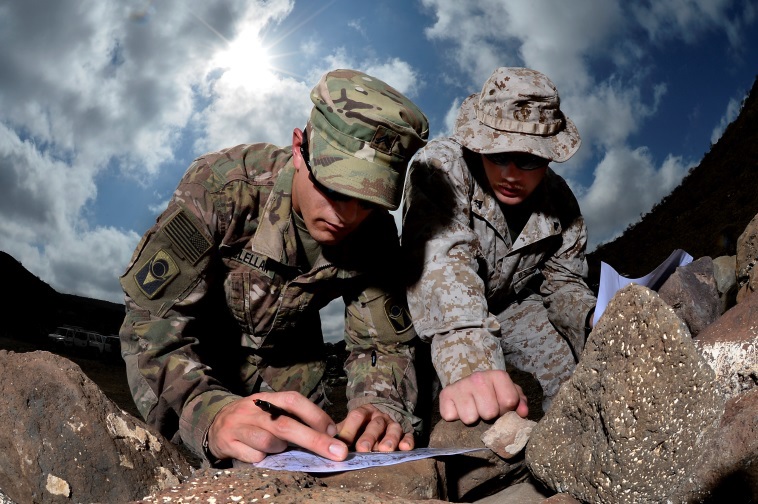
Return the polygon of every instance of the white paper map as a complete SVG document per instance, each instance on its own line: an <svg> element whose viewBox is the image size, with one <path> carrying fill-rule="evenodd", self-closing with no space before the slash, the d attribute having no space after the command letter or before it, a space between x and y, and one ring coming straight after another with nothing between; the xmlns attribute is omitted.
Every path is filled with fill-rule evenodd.
<svg viewBox="0 0 758 504"><path fill-rule="evenodd" d="M596 325L608 304L616 292L627 285L634 283L644 286L656 291L675 270L678 267L686 265L692 262L693 257L682 249L677 249L672 252L668 258L649 274L639 278L628 278L621 275L613 268L609 265L601 261L601 269L599 289L596 308L594 314L594 324Z"/></svg>
<svg viewBox="0 0 758 504"><path fill-rule="evenodd" d="M252 467L276 470L298 471L316 473L349 471L371 467L386 466L431 457L453 455L482 450L487 448L420 448L409 451L381 452L360 453L356 452L350 452L346 460L339 462L332 461L298 448L294 448L281 453L269 455L261 462L254 464L248 464L235 461L234 467Z"/></svg>

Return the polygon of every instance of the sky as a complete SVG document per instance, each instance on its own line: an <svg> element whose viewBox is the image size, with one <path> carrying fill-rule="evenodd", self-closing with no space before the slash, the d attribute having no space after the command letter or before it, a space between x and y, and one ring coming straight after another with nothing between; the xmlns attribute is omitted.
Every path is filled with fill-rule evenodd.
<svg viewBox="0 0 758 504"><path fill-rule="evenodd" d="M589 249L614 238L675 188L735 117L758 72L758 0L573 0L569 1L439 0L330 1L278 0L185 0L181 2L135 0L0 0L0 248L58 291L123 303L118 280L144 232L154 223L190 162L201 154L242 143L262 142L289 145L293 128L305 126L311 105L308 93L325 71L337 68L356 68L386 81L416 102L429 118L432 137L449 135L462 99L479 91L495 67L527 66L547 74L558 88L563 111L576 123L584 143L572 160L552 167L567 180L577 197L589 228ZM322 312L325 336L330 340L341 339L341 307L335 302Z"/></svg>

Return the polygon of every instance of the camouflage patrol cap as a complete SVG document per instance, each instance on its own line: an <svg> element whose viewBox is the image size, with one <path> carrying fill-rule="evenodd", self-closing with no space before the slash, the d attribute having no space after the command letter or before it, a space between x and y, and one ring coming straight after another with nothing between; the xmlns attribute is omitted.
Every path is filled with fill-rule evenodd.
<svg viewBox="0 0 758 504"><path fill-rule="evenodd" d="M502 67L495 70L483 87L481 93L469 96L462 104L455 126L453 138L465 147L477 153L486 154L505 152L525 152L557 162L567 161L578 149L581 141L576 125L560 111L560 100L557 89L550 79L540 72L525 68Z"/></svg>
<svg viewBox="0 0 758 504"><path fill-rule="evenodd" d="M358 71L342 69L327 72L312 90L311 97L314 104L311 114L308 140L311 166L318 182L337 192L374 203L391 210L398 209L408 162L415 152L425 145L428 134L428 120L418 107L398 91L382 81Z"/></svg>

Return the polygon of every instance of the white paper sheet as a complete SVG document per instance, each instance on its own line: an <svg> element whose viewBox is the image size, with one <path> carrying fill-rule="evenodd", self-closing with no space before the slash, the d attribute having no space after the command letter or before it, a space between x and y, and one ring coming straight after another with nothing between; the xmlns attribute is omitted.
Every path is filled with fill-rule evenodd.
<svg viewBox="0 0 758 504"><path fill-rule="evenodd" d="M487 449L485 448L420 448L409 451L359 453L351 451L345 461L339 462L332 461L298 448L293 448L282 453L269 455L261 462L254 464L247 464L235 460L234 467L252 467L276 470L299 471L313 473L349 471L371 467L386 466L430 457L454 455Z"/></svg>
<svg viewBox="0 0 758 504"><path fill-rule="evenodd" d="M596 325L610 300L616 292L627 285L634 283L647 287L653 290L657 290L676 269L678 267L691 263L693 259L691 255L681 249L677 249L671 253L669 257L650 273L640 278L630 279L621 275L613 268L604 262L601 262L601 268L599 288L597 304L594 314L594 324Z"/></svg>

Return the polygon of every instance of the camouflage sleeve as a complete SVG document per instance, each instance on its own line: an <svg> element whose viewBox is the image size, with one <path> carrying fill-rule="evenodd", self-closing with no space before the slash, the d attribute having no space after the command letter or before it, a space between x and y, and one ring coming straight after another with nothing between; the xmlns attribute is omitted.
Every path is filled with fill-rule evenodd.
<svg viewBox="0 0 758 504"><path fill-rule="evenodd" d="M197 355L196 350L201 332L199 317L208 289L209 272L214 250L214 220L213 203L205 190L185 178L179 185L173 199L154 227L146 233L134 254L130 264L120 280L126 294L126 316L121 328L122 355L126 364L128 382L135 402L143 418L168 438L177 441L177 434L196 453L202 457L205 436L215 415L223 406L237 399L208 373L209 369Z"/></svg>
<svg viewBox="0 0 758 504"><path fill-rule="evenodd" d="M345 363L345 370L348 378L347 389L348 409L352 410L364 404L372 404L392 417L402 425L404 432L411 432L421 428L421 419L413 415L418 396L413 349L410 343L416 335L411 322L404 296L391 296L384 289L368 288L355 299L345 299L346 307L345 336L349 355Z"/></svg>
<svg viewBox="0 0 758 504"><path fill-rule="evenodd" d="M411 283L407 290L408 302L414 325L421 339L431 340L432 361L444 387L479 370L506 369L499 342L500 326L496 319L488 310L483 279L478 274L478 261L483 259L477 236L470 226L471 210L469 192L473 186L470 173L464 164L459 147L449 141L433 141L413 158L409 173L410 183L406 186L402 244L409 264Z"/></svg>
<svg viewBox="0 0 758 504"><path fill-rule="evenodd" d="M560 197L566 202L561 219L563 223L562 240L559 249L547 259L542 270L544 277L541 290L550 320L569 340L577 356L583 351L586 335L585 326L588 314L595 307L596 298L586 283L588 268L585 254L587 239L587 231L585 223L575 199L569 188L564 186L565 194Z"/></svg>

